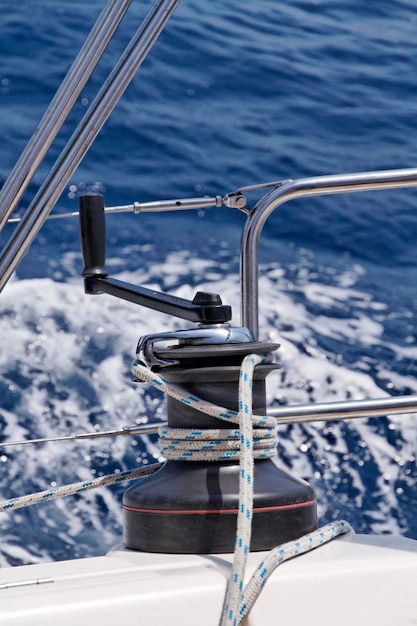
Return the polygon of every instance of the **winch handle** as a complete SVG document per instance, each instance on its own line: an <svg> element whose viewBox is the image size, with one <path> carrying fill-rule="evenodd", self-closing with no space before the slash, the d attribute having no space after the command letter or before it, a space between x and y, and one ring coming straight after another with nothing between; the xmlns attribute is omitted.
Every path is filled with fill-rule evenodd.
<svg viewBox="0 0 417 626"><path fill-rule="evenodd" d="M221 324L230 321L232 317L231 307L223 304L219 294L197 292L192 301L132 284L109 277L105 267L105 250L106 228L105 220L104 199L102 195L90 193L80 196L79 201L80 226L81 234L81 245L84 263L83 275L86 293L91 294L107 293L116 297L187 320L204 324Z"/></svg>

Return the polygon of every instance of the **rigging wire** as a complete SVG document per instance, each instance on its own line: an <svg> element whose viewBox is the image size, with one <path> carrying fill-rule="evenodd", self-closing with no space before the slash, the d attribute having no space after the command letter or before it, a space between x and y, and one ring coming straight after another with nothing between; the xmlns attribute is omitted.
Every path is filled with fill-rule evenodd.
<svg viewBox="0 0 417 626"><path fill-rule="evenodd" d="M0 443L0 448L11 446L18 446L30 444L39 444L62 441L67 441L93 439L106 437L123 436L140 435L157 434L160 426L166 425L166 421L159 424L155 424L149 425L145 424L131 427L123 427L120 429L104 431L89 432L45 438L41 438L24 440L8 441Z"/></svg>
<svg viewBox="0 0 417 626"><path fill-rule="evenodd" d="M267 418L275 418L277 426L296 423L331 421L340 421L350 419L385 417L392 415L404 416L417 413L417 395L367 400L344 401L306 405L295 405L270 409L267 414ZM126 426L113 430L90 432L44 438L0 442L0 449L9 446L17 446L31 444L40 444L59 441L83 440L107 437L128 436L157 434L168 425L166 421L161 421L156 424L146 424L131 426Z"/></svg>

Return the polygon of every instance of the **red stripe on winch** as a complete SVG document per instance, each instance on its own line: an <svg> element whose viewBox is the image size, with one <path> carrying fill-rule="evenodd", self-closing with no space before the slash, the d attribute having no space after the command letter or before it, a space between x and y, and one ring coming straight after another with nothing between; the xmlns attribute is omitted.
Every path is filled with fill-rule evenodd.
<svg viewBox="0 0 417 626"><path fill-rule="evenodd" d="M199 510L174 510L152 509L139 508L123 505L123 509L130 511L142 513L165 514L181 515L190 514L204 515L209 514L237 514L239 509ZM288 510L316 505L316 499L307 502L265 507L253 508L253 514L257 513Z"/></svg>

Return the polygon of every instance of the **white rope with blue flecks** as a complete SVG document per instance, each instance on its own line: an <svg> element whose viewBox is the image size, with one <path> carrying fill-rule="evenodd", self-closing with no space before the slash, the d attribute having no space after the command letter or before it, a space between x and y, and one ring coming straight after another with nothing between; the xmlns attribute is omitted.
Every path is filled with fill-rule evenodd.
<svg viewBox="0 0 417 626"><path fill-rule="evenodd" d="M239 457L240 468L239 501L236 541L232 570L227 586L219 626L238 626L247 616L269 577L278 565L287 560L322 545L339 535L354 532L346 521L336 521L301 538L273 549L255 571L244 589L243 586L251 536L253 489L253 458L265 458L274 456L276 451L275 436L276 421L273 417L252 415L252 380L254 367L264 362L264 357L250 354L242 363L239 384L239 412L217 406L188 393L137 362L132 365L132 372L137 379L147 382L176 399L204 413L239 425L238 429L214 429L203 431L195 429L161 429L162 445L164 456L181 460L228 460ZM161 463L149 466L60 487L9 500L0 504L0 511L15 509L92 489L146 476L161 468Z"/></svg>
<svg viewBox="0 0 417 626"><path fill-rule="evenodd" d="M241 409L237 412L217 405L193 395L171 383L162 376L156 374L142 364L135 362L132 366L132 372L135 378L143 382L147 382L184 404L213 417L239 425L239 428L199 429L188 429L165 427L161 427L158 432L160 438L158 444L164 457L171 460L190 461L215 461L236 460L240 458L242 449L241 438L242 427L240 415ZM252 458L259 459L270 458L276 455L276 421L274 417L253 415L251 423L254 427L252 433ZM245 388L252 386L252 380L253 370L256 365L266 362L267 355L250 355L243 361L240 374L242 380L246 381L239 396L241 402L241 393L245 393ZM250 410L252 415L252 400L250 396ZM247 409L245 415L249 414Z"/></svg>
<svg viewBox="0 0 417 626"><path fill-rule="evenodd" d="M135 378L143 382L148 382L156 388L164 392L171 397L206 414L235 424L239 424L239 412L219 406L206 400L197 397L178 386L170 382L162 376L153 372L147 367L135 361L130 369ZM276 429L276 419L271 416L264 416L253 414L252 419L253 425L262 428ZM265 362L266 355L249 355L260 359L259 364ZM244 367L245 359L242 363L242 368ZM247 379L248 382L252 383Z"/></svg>
<svg viewBox="0 0 417 626"><path fill-rule="evenodd" d="M343 520L339 520L328 524L317 530L305 535L298 539L281 545L271 550L266 557L258 566L252 575L242 594L237 622L234 623L240 624L245 620L260 594L267 581L276 568L282 563L302 554L304 554L320 546L343 534L353 534L354 532L349 523Z"/></svg>
<svg viewBox="0 0 417 626"><path fill-rule="evenodd" d="M159 463L127 471L119 472L93 479L53 488L19 497L12 498L0 504L0 511L14 510L20 508L49 501L60 497L64 497L100 487L105 487L125 481L141 478L153 473L159 469L163 464Z"/></svg>
<svg viewBox="0 0 417 626"><path fill-rule="evenodd" d="M264 358L254 354L246 356L241 365L239 384L239 423L241 435L241 453L239 463L239 500L236 537L234 556L232 571L228 581L223 606L220 624L236 624L242 594L246 563L250 548L253 506L253 449L252 426L252 388L253 372L256 365L264 362Z"/></svg>
<svg viewBox="0 0 417 626"><path fill-rule="evenodd" d="M238 459L240 454L240 429L208 429L204 430L161 427L158 431L159 435L158 445L164 457L171 460L190 460L221 461ZM256 459L268 458L276 455L276 440L275 431L271 429L253 429L253 454Z"/></svg>

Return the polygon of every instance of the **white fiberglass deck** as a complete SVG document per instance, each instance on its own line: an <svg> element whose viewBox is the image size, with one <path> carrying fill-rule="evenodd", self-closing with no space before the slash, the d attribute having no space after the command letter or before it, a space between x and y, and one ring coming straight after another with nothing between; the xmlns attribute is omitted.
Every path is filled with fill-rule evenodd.
<svg viewBox="0 0 417 626"><path fill-rule="evenodd" d="M40 624L44 626L73 626L77 623L84 626L114 626L119 623L163 625L170 624L216 626L219 619L227 577L230 570L231 556L163 555L117 550L104 557L18 567L0 570L0 623L9 626ZM356 535L339 538L324 546L281 565L268 581L247 622L250 626L280 624L287 626L315 625L324 626L373 626L398 626L417 624L417 542L400 537ZM262 553L254 553L250 556L248 574L261 561Z"/></svg>

